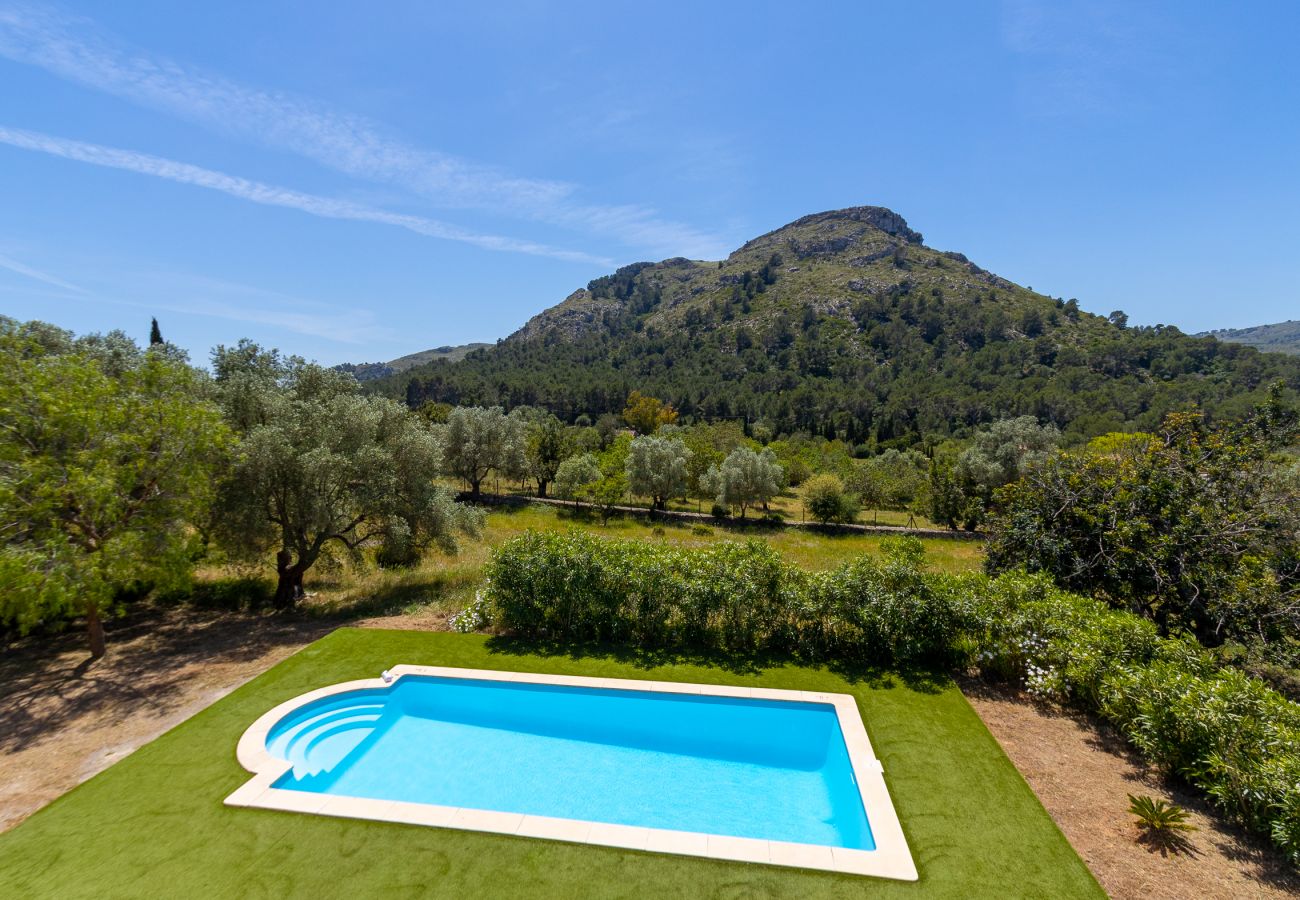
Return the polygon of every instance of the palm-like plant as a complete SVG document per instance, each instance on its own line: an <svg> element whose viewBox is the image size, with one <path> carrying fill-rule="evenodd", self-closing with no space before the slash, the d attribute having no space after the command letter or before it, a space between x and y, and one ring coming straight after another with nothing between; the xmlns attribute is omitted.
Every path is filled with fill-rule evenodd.
<svg viewBox="0 0 1300 900"><path fill-rule="evenodd" d="M1129 812L1136 816L1138 829L1143 833L1139 839L1148 842L1161 849L1176 852L1186 852L1192 849L1186 834L1196 830L1196 826L1189 822L1189 813L1179 805L1155 799L1147 795L1136 796L1129 794L1130 803Z"/></svg>

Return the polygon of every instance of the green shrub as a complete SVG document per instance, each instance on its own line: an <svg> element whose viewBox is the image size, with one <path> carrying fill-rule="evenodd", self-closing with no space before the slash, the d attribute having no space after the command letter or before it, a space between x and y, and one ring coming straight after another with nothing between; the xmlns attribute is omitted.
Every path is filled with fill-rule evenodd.
<svg viewBox="0 0 1300 900"><path fill-rule="evenodd" d="M714 534L713 529L706 525L699 523L691 525L691 533L700 536L708 536Z"/></svg>
<svg viewBox="0 0 1300 900"><path fill-rule="evenodd" d="M820 523L827 524L834 522L852 522L858 511L857 505L853 498L845 492L843 482L835 475L825 474L813 478L806 486L804 494L804 502L810 515Z"/></svg>

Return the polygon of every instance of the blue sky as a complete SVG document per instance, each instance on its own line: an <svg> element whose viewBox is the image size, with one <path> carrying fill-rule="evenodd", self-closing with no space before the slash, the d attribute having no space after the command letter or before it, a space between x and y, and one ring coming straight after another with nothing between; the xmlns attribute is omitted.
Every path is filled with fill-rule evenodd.
<svg viewBox="0 0 1300 900"><path fill-rule="evenodd" d="M1191 331L1300 317L1300 54L1300 4L1179 2L831 3L298 3L280 2L49 4L0 0L0 312L84 331L120 328L145 339L150 315L199 362L213 345L245 336L326 362L388 359L426 347L500 338L589 280L624 262L680 255L716 259L750 238L810 212L865 203L894 208L936 248L960 250L989 270L1100 313L1122 307L1136 324L1172 323Z"/></svg>

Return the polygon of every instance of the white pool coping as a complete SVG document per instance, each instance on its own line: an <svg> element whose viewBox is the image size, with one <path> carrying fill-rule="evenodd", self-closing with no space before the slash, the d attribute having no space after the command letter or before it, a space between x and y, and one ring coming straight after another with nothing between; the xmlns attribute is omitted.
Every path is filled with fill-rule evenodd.
<svg viewBox="0 0 1300 900"><path fill-rule="evenodd" d="M238 762L255 776L223 800L226 805L468 830L724 860L757 863L912 881L919 877L884 780L883 767L873 751L854 697L846 694L656 681L569 676L429 666L399 665L389 670L390 680L375 678L339 683L297 696L262 715L241 736L236 751ZM865 850L681 831L428 804L329 795L271 787L293 765L268 753L266 741L273 726L298 707L330 696L356 690L389 690L407 675L786 701L828 704L835 709L876 849Z"/></svg>

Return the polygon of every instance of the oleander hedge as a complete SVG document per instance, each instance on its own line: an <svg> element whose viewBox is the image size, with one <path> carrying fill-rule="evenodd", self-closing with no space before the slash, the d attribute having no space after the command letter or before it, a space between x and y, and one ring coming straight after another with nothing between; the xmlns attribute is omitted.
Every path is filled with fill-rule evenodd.
<svg viewBox="0 0 1300 900"><path fill-rule="evenodd" d="M482 614L504 633L556 641L595 641L643 647L691 647L735 654L778 651L805 660L889 667L947 667L980 671L985 677L1018 680L1036 694L1097 714L1114 725L1148 760L1205 791L1226 816L1265 834L1300 867L1300 706L1240 671L1222 668L1190 637L1161 637L1147 620L1056 588L1045 578L1016 572L995 577L926 572L920 541L906 538L886 543L882 557L859 557L832 571L808 573L786 562L764 542L720 543L698 550L631 541L610 541L576 531L570 534L528 533L501 545L490 560Z"/></svg>

